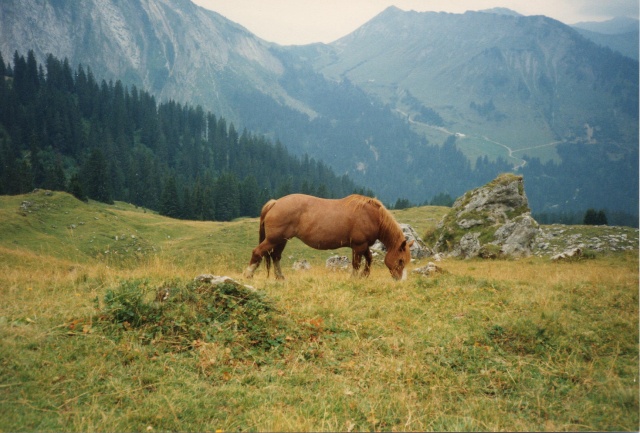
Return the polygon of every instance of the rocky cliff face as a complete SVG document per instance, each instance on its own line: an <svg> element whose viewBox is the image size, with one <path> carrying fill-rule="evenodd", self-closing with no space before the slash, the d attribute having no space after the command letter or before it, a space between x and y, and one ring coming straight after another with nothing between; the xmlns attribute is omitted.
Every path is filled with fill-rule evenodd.
<svg viewBox="0 0 640 433"><path fill-rule="evenodd" d="M438 225L435 236L437 241L435 247L436 251L458 257L468 258L479 256L489 258L500 256L526 256L531 254L534 241L539 231L538 223L531 217L522 177L511 174L503 174L484 186L469 192L457 199L451 210Z"/></svg>
<svg viewBox="0 0 640 433"><path fill-rule="evenodd" d="M97 77L122 81L152 92L161 100L171 99L202 105L231 120L238 120L231 101L235 90L229 88L228 83L251 83L251 87L280 100L283 104L297 107L301 111L311 111L298 101L293 100L276 82L283 71L283 65L270 51L270 44L256 37L242 27L213 12L199 7L187 0L145 0L121 2L116 0L80 1L3 0L0 10L0 49L6 61L17 50L24 55L28 49L33 49L37 59L42 62L50 52L59 58L68 58L71 65L82 64L91 68Z"/></svg>

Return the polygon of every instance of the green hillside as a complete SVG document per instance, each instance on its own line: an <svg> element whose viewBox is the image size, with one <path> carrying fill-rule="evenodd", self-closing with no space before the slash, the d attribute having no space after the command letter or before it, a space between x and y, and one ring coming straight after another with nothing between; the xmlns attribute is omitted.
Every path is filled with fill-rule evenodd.
<svg viewBox="0 0 640 433"><path fill-rule="evenodd" d="M80 201L65 193L40 190L23 196L0 196L0 386L2 431L223 431L504 430L638 430L638 251L600 254L591 259L554 264L546 257L520 260L466 261L447 259L437 264L443 271L433 278L411 274L407 282L393 282L384 266L376 262L368 279L351 278L348 272L331 272L323 267L328 252L315 251L293 240L286 248L283 261L286 281L268 280L262 267L250 283L256 290L229 283L214 287L193 280L202 273L224 274L245 282L240 275L257 240L257 219L242 219L224 223L173 220L119 201L112 205ZM427 207L395 211L398 221L410 222L421 233L432 229L447 209ZM296 272L291 269L292 260L305 257L313 264L310 271ZM410 264L411 269L425 264L428 259ZM157 293L168 294L165 302L157 300Z"/></svg>
<svg viewBox="0 0 640 433"><path fill-rule="evenodd" d="M67 193L38 190L30 194L14 196L0 196L0 245L4 248L7 259L14 254L19 258L19 252L81 263L104 263L119 266L134 267L159 257L165 260L189 262L191 266L203 266L202 272L222 272L209 268L212 258L220 256L229 257L229 268L239 272L249 259L251 250L257 245L258 233L258 220L254 218L241 218L228 223L217 222L183 221L164 217L155 212L123 202L117 202L113 205L92 201L85 203ZM423 207L393 211L401 221L411 224L420 234L434 227L449 208L440 207ZM314 251L293 239L287 249L288 255L323 260L333 252Z"/></svg>
<svg viewBox="0 0 640 433"><path fill-rule="evenodd" d="M29 252L38 256L55 258L83 264L105 263L117 266L134 267L160 256L168 260L184 258L215 246L217 254L233 253L234 245L249 243L247 238L238 239L239 234L246 233L253 220L246 219L225 224L214 222L180 221L160 216L155 212L122 202L109 205L93 201L85 203L66 193L40 190L31 194L15 196L0 196L0 243L6 248L5 253L9 256L20 251Z"/></svg>

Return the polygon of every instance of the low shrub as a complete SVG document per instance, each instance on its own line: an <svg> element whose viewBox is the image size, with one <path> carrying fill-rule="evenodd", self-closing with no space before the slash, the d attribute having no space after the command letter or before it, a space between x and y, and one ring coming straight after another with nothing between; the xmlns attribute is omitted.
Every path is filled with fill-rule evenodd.
<svg viewBox="0 0 640 433"><path fill-rule="evenodd" d="M285 340L285 331L292 331L290 322L278 315L276 310L264 294L234 283L212 284L199 282L166 284L159 288L152 287L145 281L123 281L117 288L108 290L102 303L96 300L99 312L97 320L106 334L115 339L121 338L125 333L136 334L143 343L156 345L172 351L188 350L201 343L216 342L229 347L268 350L277 349ZM166 300L158 299L166 296Z"/></svg>

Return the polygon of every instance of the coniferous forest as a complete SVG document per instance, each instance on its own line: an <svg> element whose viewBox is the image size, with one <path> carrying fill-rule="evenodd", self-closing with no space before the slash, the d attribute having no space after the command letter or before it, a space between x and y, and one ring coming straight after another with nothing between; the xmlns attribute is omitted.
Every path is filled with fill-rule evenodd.
<svg viewBox="0 0 640 433"><path fill-rule="evenodd" d="M355 191L370 195L374 192L360 190L347 176L337 176L327 165L306 156L302 158L291 156L282 144L236 129L233 125L203 109L170 101L159 103L147 92L115 82L98 81L91 71L80 66L74 72L66 59L62 61L49 54L44 65L38 65L33 52L29 51L26 58L15 52L12 67L0 56L0 134L0 194L20 194L39 188L68 191L81 200L91 199L107 203L119 200L154 210L174 218L227 221L240 216L258 216L263 202L295 191L325 197L342 197Z"/></svg>

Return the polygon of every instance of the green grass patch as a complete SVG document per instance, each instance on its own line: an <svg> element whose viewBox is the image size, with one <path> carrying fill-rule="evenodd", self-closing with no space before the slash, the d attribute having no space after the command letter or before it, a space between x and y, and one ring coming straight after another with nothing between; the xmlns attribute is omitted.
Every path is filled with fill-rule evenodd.
<svg viewBox="0 0 640 433"><path fill-rule="evenodd" d="M317 252L295 241L288 245L282 264L287 280L268 279L262 266L250 283L256 291L233 284L213 285L194 281L196 274L213 273L242 281L242 271L257 240L257 219L246 219L222 224L170 220L121 203L114 206L69 202L79 213L109 215L91 223L97 239L115 229L138 236L157 248L154 253L120 262L77 250L62 231L52 232L48 249L38 247L45 234L41 223L16 213L26 196L0 199L3 228L14 224L20 236L1 233L0 252L0 417L3 431L262 431L471 430L550 431L637 430L639 426L638 347L638 252L613 253L575 262L555 263L536 257L519 260L445 260L437 265L448 271L433 278L412 274L406 282L393 282L384 266L376 262L368 279L352 278L348 272L330 272L323 267L328 252ZM399 220L424 218L419 230L429 230L436 209L422 208L396 212ZM288 269L294 258L308 257L314 269L301 273ZM64 206L45 217L66 219Z"/></svg>

